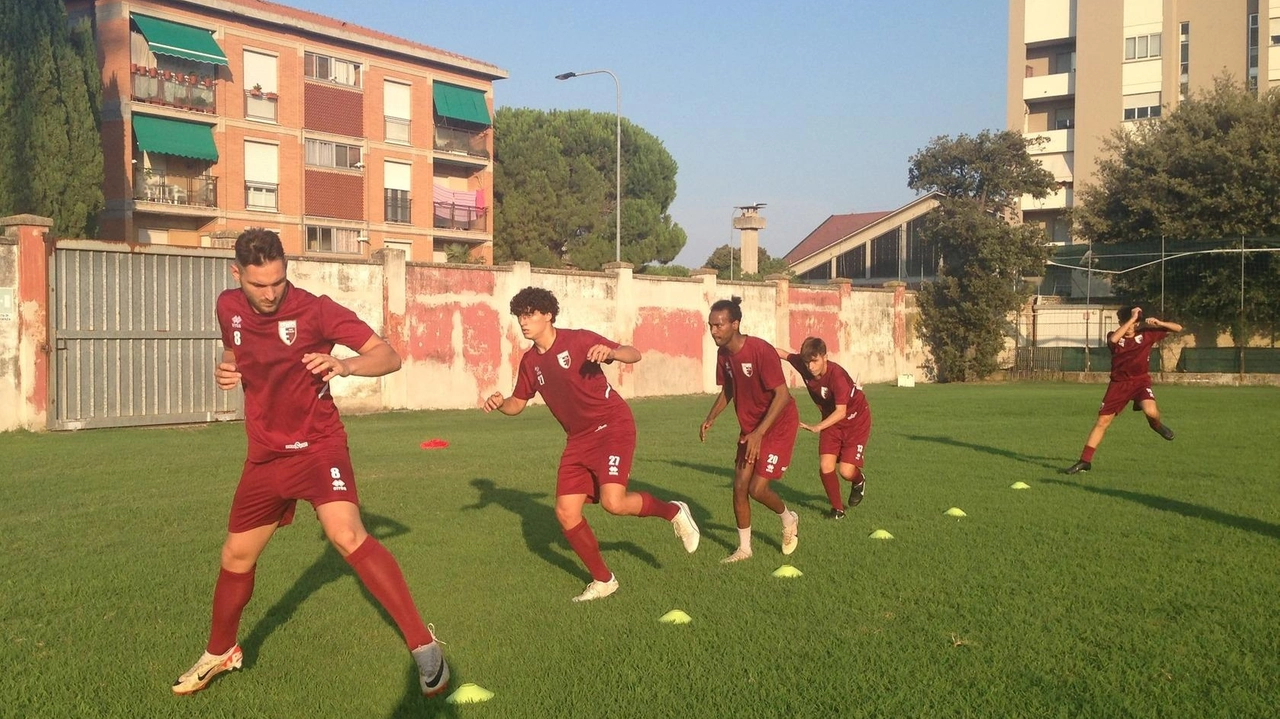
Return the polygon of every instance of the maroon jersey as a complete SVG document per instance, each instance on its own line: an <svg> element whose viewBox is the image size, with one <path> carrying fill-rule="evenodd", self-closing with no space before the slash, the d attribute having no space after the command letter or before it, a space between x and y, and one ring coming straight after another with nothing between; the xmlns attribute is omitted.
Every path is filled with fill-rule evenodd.
<svg viewBox="0 0 1280 719"><path fill-rule="evenodd" d="M744 434L754 431L766 415L773 398L773 390L779 387L786 391L785 380L781 367L781 362L774 347L767 342L754 336L746 336L744 344L736 353L732 353L725 347L718 348L716 381L733 401L741 430ZM790 401L784 414L797 414L794 401Z"/></svg>
<svg viewBox="0 0 1280 719"><path fill-rule="evenodd" d="M846 404L846 416L833 426L838 427L849 422L857 417L869 415L869 408L864 394L845 369L828 359L827 370L821 378L816 378L810 373L805 360L798 354L792 353L787 356L788 363L800 374L813 401L819 408L824 419L830 416L838 404Z"/></svg>
<svg viewBox="0 0 1280 719"><path fill-rule="evenodd" d="M249 444L249 460L261 461L306 450L319 445L346 444L346 435L327 383L307 369L301 358L308 353L330 354L337 343L358 350L375 334L355 313L325 296L318 297L287 283L287 293L278 310L269 316L256 313L240 288L225 291L217 298L216 311L225 349L233 351L244 391L246 427Z"/></svg>
<svg viewBox="0 0 1280 719"><path fill-rule="evenodd" d="M1170 333L1166 330L1158 329L1140 329L1131 338L1121 337L1117 342L1107 342L1111 353L1111 381L1126 381L1143 380L1150 381L1149 370L1150 354L1155 344Z"/></svg>
<svg viewBox="0 0 1280 719"><path fill-rule="evenodd" d="M587 330L558 329L552 345L544 354L535 346L526 351L521 360L513 396L526 401L540 394L550 410L570 437L595 431L611 423L634 422L629 406L609 383L599 364L586 359L588 349L600 343L615 350L620 344Z"/></svg>

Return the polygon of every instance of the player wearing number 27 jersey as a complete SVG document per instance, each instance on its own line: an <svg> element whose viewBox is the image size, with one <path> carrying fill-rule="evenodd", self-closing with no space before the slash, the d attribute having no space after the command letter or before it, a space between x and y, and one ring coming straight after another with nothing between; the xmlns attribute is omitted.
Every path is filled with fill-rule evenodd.
<svg viewBox="0 0 1280 719"><path fill-rule="evenodd" d="M617 515L654 516L669 520L688 553L696 550L700 534L685 503L660 501L645 492L628 492L627 487L636 445L636 428L630 408L611 386L601 368L601 363L623 362L630 365L642 359L638 350L586 330L562 329L553 325L560 304L548 289L528 287L513 296L509 310L518 319L523 336L534 343L521 359L512 396L505 398L497 391L485 400L484 410L518 415L535 395L541 396L568 436L557 473L556 514L568 542L590 572L593 580L573 601L581 602L607 597L618 589L618 581L604 561L596 539L582 512L587 502L599 502L607 512Z"/></svg>

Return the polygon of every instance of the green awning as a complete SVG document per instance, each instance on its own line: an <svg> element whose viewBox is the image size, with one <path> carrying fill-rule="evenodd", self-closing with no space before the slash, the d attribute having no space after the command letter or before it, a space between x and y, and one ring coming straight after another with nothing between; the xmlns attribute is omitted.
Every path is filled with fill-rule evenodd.
<svg viewBox="0 0 1280 719"><path fill-rule="evenodd" d="M146 39L152 52L199 62L228 66L228 61L224 53L208 30L132 13L131 18Z"/></svg>
<svg viewBox="0 0 1280 719"><path fill-rule="evenodd" d="M144 151L217 162L218 154L212 131L212 126L196 123L135 114L132 117L133 129L139 148Z"/></svg>
<svg viewBox="0 0 1280 719"><path fill-rule="evenodd" d="M436 82L433 89L434 103L437 113L443 117L489 126L491 121L483 91Z"/></svg>

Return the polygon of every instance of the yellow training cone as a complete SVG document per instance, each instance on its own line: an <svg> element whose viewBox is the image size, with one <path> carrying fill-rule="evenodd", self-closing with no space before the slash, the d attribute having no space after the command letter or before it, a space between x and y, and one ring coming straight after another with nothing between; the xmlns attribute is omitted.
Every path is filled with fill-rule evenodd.
<svg viewBox="0 0 1280 719"><path fill-rule="evenodd" d="M882 529L879 529L872 532L868 537L875 539L893 539L893 535L887 531Z"/></svg>
<svg viewBox="0 0 1280 719"><path fill-rule="evenodd" d="M944 514L947 516L956 517L966 517L967 515L964 511L957 507L952 507L947 510Z"/></svg>
<svg viewBox="0 0 1280 719"><path fill-rule="evenodd" d="M658 621L671 624L687 624L692 621L691 617L683 611L678 609L674 609L663 615Z"/></svg>
<svg viewBox="0 0 1280 719"><path fill-rule="evenodd" d="M478 703L486 701L490 699L494 696L493 692L485 689L474 683L465 683L446 699L447 703Z"/></svg>
<svg viewBox="0 0 1280 719"><path fill-rule="evenodd" d="M1029 489L1031 486L1024 482L1019 481L1009 486L1011 489L1020 490L1025 489Z"/></svg>
<svg viewBox="0 0 1280 719"><path fill-rule="evenodd" d="M771 576L783 578L793 578L803 576L801 571L790 565L783 565L773 572Z"/></svg>

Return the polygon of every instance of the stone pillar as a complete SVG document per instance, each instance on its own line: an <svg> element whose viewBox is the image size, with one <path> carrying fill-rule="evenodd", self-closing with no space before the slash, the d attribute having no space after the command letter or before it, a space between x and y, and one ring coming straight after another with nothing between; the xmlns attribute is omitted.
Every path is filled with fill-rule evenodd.
<svg viewBox="0 0 1280 719"><path fill-rule="evenodd" d="M903 373L908 366L907 355L909 351L907 332L906 283L901 281L891 281L884 283L884 288L893 290L893 358L895 375L899 378L899 384L907 383L909 387L914 385L914 373ZM910 374L911 378L905 378L903 374Z"/></svg>
<svg viewBox="0 0 1280 719"><path fill-rule="evenodd" d="M383 324L380 334L403 359L407 361L409 348L408 325L406 315L406 287L405 254L402 249L381 248L372 252L371 259L382 265L382 308ZM381 406L385 409L395 409L406 408L408 372L401 371L380 377Z"/></svg>
<svg viewBox="0 0 1280 719"><path fill-rule="evenodd" d="M754 274L759 271L758 258L758 232L766 227L766 218L758 214L759 206L740 207L742 214L733 219L733 226L740 231L740 237L741 255L740 264L744 274Z"/></svg>
<svg viewBox="0 0 1280 719"><path fill-rule="evenodd" d="M603 270L615 276L615 298L613 340L628 346L633 343L638 311L636 304L633 276L634 265L624 262L610 262L603 265ZM634 395L634 373L636 366L632 364L615 363L616 373L611 380L615 387L624 397L629 398Z"/></svg>
<svg viewBox="0 0 1280 719"><path fill-rule="evenodd" d="M18 406L12 421L20 427L35 431L48 429L50 365L52 352L49 311L49 268L54 245L50 230L53 225L52 219L31 215L18 215L0 218L0 231L18 242L16 281L17 371Z"/></svg>
<svg viewBox="0 0 1280 719"><path fill-rule="evenodd" d="M708 331L703 333L702 350L702 391L706 393L717 393L719 389L715 381L717 348ZM709 313L710 307L716 300L721 299L718 295L717 273L714 269L703 267L691 271L689 276L702 279L703 284L704 306L704 317Z"/></svg>
<svg viewBox="0 0 1280 719"><path fill-rule="evenodd" d="M852 374L858 371L854 367L855 363L866 362L864 358L856 356L853 350L858 340L856 327L852 315L854 311L851 307L851 291L853 284L851 279L845 278L834 278L826 280L827 284L838 288L840 305L839 316L840 322L837 339L838 347L831 347L828 339L828 353L839 358L836 360Z"/></svg>
<svg viewBox="0 0 1280 719"><path fill-rule="evenodd" d="M772 344L786 348L796 349L791 343L790 332L791 323L789 294L790 276L785 274L770 274L764 279L774 285L775 293L774 340Z"/></svg>

